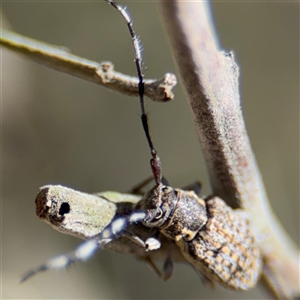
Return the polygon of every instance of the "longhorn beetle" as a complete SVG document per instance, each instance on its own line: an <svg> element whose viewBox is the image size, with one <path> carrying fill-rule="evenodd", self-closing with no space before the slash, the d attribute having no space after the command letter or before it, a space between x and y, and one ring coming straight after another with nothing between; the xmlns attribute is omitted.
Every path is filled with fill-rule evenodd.
<svg viewBox="0 0 300 300"><path fill-rule="evenodd" d="M141 110L141 120L152 157L150 163L155 183L154 187L148 191L138 203L130 214L116 216L102 232L82 244L72 252L52 259L24 275L22 282L38 272L56 268L64 268L77 261L87 259L99 248L123 235L127 236L147 251L154 251L160 247L159 235L163 235L175 243L186 260L208 280L212 282L218 282L229 288L247 290L255 286L260 274L262 263L260 251L250 230L246 215L242 210L232 210L221 198L210 196L203 199L197 196L195 192L176 189L164 184L162 177L162 169L160 160L155 149L149 132L148 121L144 104L144 80L142 70L142 58L138 39L133 27L132 21L124 9L112 0L105 0L112 6L117 9L127 24L131 37L135 54L135 61L139 82L138 86ZM140 225L154 229L155 234L144 241L129 230L129 226ZM165 261L164 278L168 278L172 270L172 263L169 255Z"/></svg>

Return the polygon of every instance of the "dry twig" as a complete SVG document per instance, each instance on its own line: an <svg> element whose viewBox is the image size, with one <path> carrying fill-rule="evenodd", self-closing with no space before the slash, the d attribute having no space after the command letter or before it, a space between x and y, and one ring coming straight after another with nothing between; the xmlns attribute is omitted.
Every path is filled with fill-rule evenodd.
<svg viewBox="0 0 300 300"><path fill-rule="evenodd" d="M138 96L138 79L115 71L112 63L107 61L100 63L76 56L70 53L68 49L44 43L18 34L1 28L0 45L18 53L22 54L31 59L37 62L59 71L69 74L94 83L98 84L130 96ZM176 76L171 73L166 73L162 79L156 80L145 80L145 95L154 101L161 102L166 102L171 100L175 97L171 90L177 84Z"/></svg>
<svg viewBox="0 0 300 300"><path fill-rule="evenodd" d="M142 197L137 195L114 192L110 191L94 194L88 194L58 185L48 185L40 188L40 191L35 200L36 206L36 213L39 219L52 226L52 228L62 233L85 239L91 238L103 230L112 220L116 214L121 214L132 210L134 206ZM161 242L161 247L155 251L145 251L143 247L139 246L126 237L120 237L101 247L104 249L111 250L124 254L129 254L149 264L157 260L164 261L168 254L172 252L172 260L175 262L187 262L181 254L178 247L169 239L162 237ZM152 231L148 228L140 224L133 228L135 234L145 241Z"/></svg>

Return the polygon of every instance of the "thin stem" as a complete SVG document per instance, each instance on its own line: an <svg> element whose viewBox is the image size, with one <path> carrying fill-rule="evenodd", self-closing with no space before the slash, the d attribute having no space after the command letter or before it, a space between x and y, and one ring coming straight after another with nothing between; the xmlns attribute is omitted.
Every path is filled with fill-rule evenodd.
<svg viewBox="0 0 300 300"><path fill-rule="evenodd" d="M139 95L139 79L114 71L114 65L110 62L104 62L100 63L76 56L70 53L68 49L44 43L15 33L1 28L0 45L1 45L11 50L24 55L30 59L54 69L83 79L103 86L130 96L135 96ZM172 100L174 96L171 89L176 85L177 82L175 74L167 73L162 79L156 80L145 80L145 95L153 101L162 102L166 102Z"/></svg>

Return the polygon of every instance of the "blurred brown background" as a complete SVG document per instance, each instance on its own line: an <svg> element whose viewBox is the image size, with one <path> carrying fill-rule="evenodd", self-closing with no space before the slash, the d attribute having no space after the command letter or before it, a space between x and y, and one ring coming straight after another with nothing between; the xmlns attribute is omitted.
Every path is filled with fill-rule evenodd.
<svg viewBox="0 0 300 300"><path fill-rule="evenodd" d="M53 256L73 249L81 241L56 232L36 218L34 200L40 186L47 184L61 184L85 192L94 192L107 190L126 191L150 174L149 162L150 156L140 122L138 99L117 94L104 88L52 70L2 50L2 193L2 297L7 299L26 298L65 298L182 299L222 299L229 298L261 299L268 296L258 288L248 293L236 293L219 288L212 291L202 285L196 273L188 266L176 265L174 275L169 282L163 283L146 266L130 257L102 251L88 262L79 264L66 271L54 271L39 275L21 286L18 282L22 273ZM273 208L286 229L295 241L299 242L299 53L299 4L290 2L222 3L212 4L214 17L223 48L234 51L240 67L240 87L247 128ZM116 11L103 2L9 2L2 2L2 10L11 26L16 32L50 43L67 47L75 54L97 61L111 60L119 72L135 75L133 51L126 26ZM209 183L190 112L179 84L175 89L176 97L172 103L164 104L148 102L152 135L163 164L164 174L175 188L199 179L204 183L204 194L209 193ZM161 26L156 2L126 2L127 6L143 44L146 78L157 78L168 72L176 72Z"/></svg>

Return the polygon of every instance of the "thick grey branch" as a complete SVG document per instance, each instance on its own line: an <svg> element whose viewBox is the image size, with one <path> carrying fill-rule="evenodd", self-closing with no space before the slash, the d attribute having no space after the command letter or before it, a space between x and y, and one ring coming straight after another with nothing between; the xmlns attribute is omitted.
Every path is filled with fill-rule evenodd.
<svg viewBox="0 0 300 300"><path fill-rule="evenodd" d="M1 28L0 45L18 53L25 55L27 57L56 70L69 74L94 83L102 85L110 89L132 96L138 96L138 78L125 75L114 70L114 65L110 62L104 62L100 63L88 60L71 54L69 50L63 47L53 46L15 33ZM162 79L156 80L145 80L145 95L154 101L163 102L172 100L174 96L171 89L177 84L176 75L167 72Z"/></svg>
<svg viewBox="0 0 300 300"><path fill-rule="evenodd" d="M238 68L231 53L220 51L207 4L205 1L198 2L180 1L161 1L163 17L171 44L175 61L195 119L197 133L205 156L212 185L213 193L226 201L233 207L242 207L248 212L253 230L257 238L261 243L261 247L265 260L264 277L274 294L279 298L292 298L299 294L299 251L279 223L269 204L255 158L247 135L241 110L238 86Z"/></svg>

